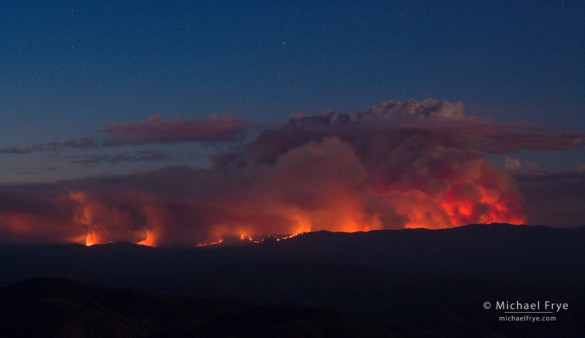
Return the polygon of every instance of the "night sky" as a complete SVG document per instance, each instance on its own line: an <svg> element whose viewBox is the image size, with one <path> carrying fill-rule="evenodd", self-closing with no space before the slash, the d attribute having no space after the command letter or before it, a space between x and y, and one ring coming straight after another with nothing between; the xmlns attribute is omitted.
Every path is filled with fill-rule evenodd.
<svg viewBox="0 0 585 338"><path fill-rule="evenodd" d="M446 205L437 198L471 198L471 188L441 171L443 163L482 161L512 184L498 190L508 208L522 203L527 219L493 215L487 208L493 196L483 179L472 178L484 195L471 208L484 216L466 219L463 211L448 211L450 222L433 215L430 227L461 225L466 220L481 222L490 220L561 226L583 225L585 154L583 144L585 136L585 2L560 1L476 1L310 2L276 1L255 3L170 1L9 1L0 5L0 165L0 234L14 241L39 242L31 224L49 218L43 235L53 234L49 241L79 241L81 237L63 235L77 226L90 230L124 216L132 231L122 233L109 229L103 240L144 240L146 231L158 228L148 212L134 210L128 194L164 198L165 212L182 213L168 206L179 200L202 208L199 199L218 197L213 211L223 210L219 205L237 200L237 195L272 196L257 170L269 166L264 175L288 179L278 166L303 152L325 155L297 169L311 179L306 183L320 188L311 163L322 163L319 172L339 169L339 157L361 162L355 174L363 179L356 183L380 200L360 199L359 213L368 215L358 228L333 225L332 230L386 228L384 220L403 226L424 226L395 197L380 197L414 188L426 196L412 195L411 203L423 203L427 197L438 203L428 210ZM281 206L269 212L235 213L228 219L215 220L202 210L168 222L177 224L192 216L203 221L189 227L206 229L192 234L193 241L218 240L221 225L250 235L255 225L283 212ZM287 217L283 231L328 228L321 223L337 222L322 215ZM381 108L379 128L369 132L373 124L365 114L346 122L350 115L391 100L399 103ZM79 212L87 216L90 200L119 215L107 220L80 219ZM379 154L396 150L415 135L417 141L413 159L403 154L382 159ZM421 177L405 179L401 171L389 164L404 160L421 171ZM188 193L172 185L162 187L169 177L183 177L198 194ZM298 210L308 213L304 197L280 187ZM451 185L465 185L455 192L426 177L435 173ZM30 206L37 202L59 210L53 214ZM389 147L375 149L377 131ZM241 174L242 179L208 178L208 171L231 178ZM326 199L339 191L306 193ZM403 186L383 178L403 177ZM261 208L265 201L261 198L247 209ZM400 114L417 115L421 119L405 120ZM438 143L428 140L440 140L441 150L427 150ZM28 224L23 231L14 231L16 224ZM247 226L231 224L239 216ZM176 236L169 236L163 243L174 244ZM337 111L337 118L320 112ZM267 150L269 144L282 146ZM83 204L85 211L73 210Z"/></svg>

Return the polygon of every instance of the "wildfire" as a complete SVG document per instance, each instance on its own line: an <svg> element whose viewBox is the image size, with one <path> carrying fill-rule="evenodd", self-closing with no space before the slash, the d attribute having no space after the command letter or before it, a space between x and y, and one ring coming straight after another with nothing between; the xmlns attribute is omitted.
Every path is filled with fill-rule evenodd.
<svg viewBox="0 0 585 338"><path fill-rule="evenodd" d="M223 239L219 239L219 240L212 242L207 243L203 242L197 243L197 247L209 246L218 245L224 242Z"/></svg>
<svg viewBox="0 0 585 338"><path fill-rule="evenodd" d="M523 200L513 175L484 157L485 152L502 153L524 149L547 149L549 141L554 149L572 149L577 145L562 133L557 137L553 130L497 124L465 114L463 104L428 99L423 101L389 101L360 112L346 114L330 111L310 115L298 114L288 117L282 124L264 128L239 147L227 147L210 157L210 167L169 167L120 176L80 179L55 183L53 188L43 185L12 187L3 193L0 208L0 234L16 241L61 243L67 241L91 245L103 243L122 242L153 246L218 245L245 244L284 240L312 231L353 232L421 227L435 229L482 223L526 223ZM117 133L130 132L130 143L155 136L157 143L176 138L176 132L160 127L167 122L173 129L180 125L155 119L113 125ZM135 128L145 132L137 139Z"/></svg>
<svg viewBox="0 0 585 338"><path fill-rule="evenodd" d="M279 237L278 240L284 240L292 238L306 233L307 232L300 232L295 234Z"/></svg>
<svg viewBox="0 0 585 338"><path fill-rule="evenodd" d="M245 241L254 242L254 240L251 236L243 234L240 235L240 240Z"/></svg>
<svg viewBox="0 0 585 338"><path fill-rule="evenodd" d="M156 247L156 239L154 235L151 231L146 231L146 236L144 240L137 243L137 244L142 245L154 247Z"/></svg>
<svg viewBox="0 0 585 338"><path fill-rule="evenodd" d="M494 192L482 188L477 190L475 195L463 196L449 192L441 196L433 196L416 189L399 193L392 193L385 195L385 200L394 210L397 215L404 218L404 223L399 228L430 228L435 229L481 223L485 224L496 223L522 224L526 222L526 218L523 213L513 208L516 205L501 197L498 192ZM279 235L265 233L269 228L255 227L253 223L237 224L224 224L211 228L207 241L197 242L196 246L200 247L224 244L245 244L260 243L270 240L278 242L292 238L311 231L325 230L332 231L353 232L386 229L392 229L393 224L388 225L383 223L378 215L369 216L357 206L341 205L338 210L333 208L308 212L291 212L292 209L287 210L290 214L283 213L289 221L288 229L292 230L289 234ZM85 236L85 245L90 246L96 244L104 243L107 237L97 231L94 226ZM134 243L149 246L157 246L158 239L154 229L144 230L142 237ZM337 200L344 200L338 196Z"/></svg>
<svg viewBox="0 0 585 338"><path fill-rule="evenodd" d="M87 246L91 246L97 244L99 244L97 238L96 234L94 232L88 231L87 235L86 236L85 245Z"/></svg>
<svg viewBox="0 0 585 338"><path fill-rule="evenodd" d="M231 245L261 243L267 240L279 242L307 232L323 230L330 231L349 232L409 228L426 228L435 229L482 223L499 223L522 224L527 220L522 208L522 198L516 190L512 179L491 164L479 160L473 165L467 163L470 169L437 176L436 180L429 183L403 179L400 185L368 179L365 174L363 180L348 187L334 188L345 181L336 180L318 187L297 184L287 188L291 197L287 199L270 187L259 189L265 194L251 201L245 200L239 205L221 203L205 210L206 223L199 223L199 219L205 219L202 214L190 212L202 202L186 199L180 203L169 204L164 200L138 195L106 198L79 192L71 193L70 197L77 205L74 222L89 227L84 241L87 246L101 243L124 241L150 246L194 243L198 246ZM321 195L311 195L315 190Z"/></svg>
<svg viewBox="0 0 585 338"><path fill-rule="evenodd" d="M300 232L298 233L282 235L275 235L277 234L262 236L253 236L244 234L240 234L239 239L241 242L239 243L251 243L258 244L267 241L271 240L279 242L307 233L305 232ZM224 239L218 239L220 240L209 242L201 242L197 243L198 248L199 247L211 246L224 243Z"/></svg>
<svg viewBox="0 0 585 338"><path fill-rule="evenodd" d="M253 243L258 244L270 239L278 241L286 240L306 233L305 232L292 233L294 234L278 235L255 236L245 233L241 233L238 237L242 243ZM92 230L88 230L85 236L85 245L90 246L98 244L113 243L112 241L105 242L99 240L98 234ZM156 236L153 231L148 230L145 235L145 239L135 243L141 245L156 247ZM225 242L223 238L219 238L219 239L207 242L199 242L195 245L198 247L212 246L219 245Z"/></svg>

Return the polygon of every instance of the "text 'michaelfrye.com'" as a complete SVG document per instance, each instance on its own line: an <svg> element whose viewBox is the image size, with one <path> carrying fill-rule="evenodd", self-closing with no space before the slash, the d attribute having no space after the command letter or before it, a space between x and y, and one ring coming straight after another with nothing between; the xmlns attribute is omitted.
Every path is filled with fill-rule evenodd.
<svg viewBox="0 0 585 338"><path fill-rule="evenodd" d="M500 312L501 316L498 316L498 321L503 322L556 322L558 314L569 310L569 304L562 302L556 302L548 300L529 302L524 302L517 300L512 301L506 300L496 300L494 306L491 301L486 301L483 303L483 307L486 311L492 309Z"/></svg>

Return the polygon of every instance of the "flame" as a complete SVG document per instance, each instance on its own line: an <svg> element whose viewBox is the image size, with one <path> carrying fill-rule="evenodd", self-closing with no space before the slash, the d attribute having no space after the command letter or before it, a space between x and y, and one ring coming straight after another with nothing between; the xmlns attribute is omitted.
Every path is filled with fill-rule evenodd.
<svg viewBox="0 0 585 338"><path fill-rule="evenodd" d="M201 242L197 243L197 247L209 246L218 245L222 243L223 243L223 239L219 239L219 240L207 243L205 242Z"/></svg>
<svg viewBox="0 0 585 338"><path fill-rule="evenodd" d="M156 238L152 231L147 230L146 233L146 235L144 240L137 243L137 244L142 245L154 247L156 247Z"/></svg>
<svg viewBox="0 0 585 338"><path fill-rule="evenodd" d="M300 232L298 233L282 235L278 235L274 234L270 235L256 237L249 235L244 234L240 234L239 239L241 241L244 243L256 243L254 244L262 243L268 240L274 240L278 242L286 240L307 233L305 232ZM199 247L212 246L224 243L224 239L220 239L216 241L206 242L201 242L197 243L198 248Z"/></svg>
<svg viewBox="0 0 585 338"><path fill-rule="evenodd" d="M279 237L278 241L279 240L284 240L292 238L300 235L305 234L305 232L300 232L295 234Z"/></svg>
<svg viewBox="0 0 585 338"><path fill-rule="evenodd" d="M91 246L97 244L99 244L98 241L96 233L92 231L88 231L86 236L85 243L86 246Z"/></svg>

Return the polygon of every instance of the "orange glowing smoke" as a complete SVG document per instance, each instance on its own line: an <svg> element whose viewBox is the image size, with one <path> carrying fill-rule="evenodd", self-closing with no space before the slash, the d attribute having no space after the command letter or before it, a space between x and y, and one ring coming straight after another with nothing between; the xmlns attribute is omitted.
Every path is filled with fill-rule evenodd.
<svg viewBox="0 0 585 338"><path fill-rule="evenodd" d="M68 194L72 201L76 202L77 208L72 221L87 228L85 243L88 246L99 244L118 242L127 242L156 247L157 241L156 227L160 225L164 212L159 212L159 207L148 204L154 202L146 197L138 195L132 195L110 202L84 192L73 191Z"/></svg>
<svg viewBox="0 0 585 338"><path fill-rule="evenodd" d="M168 200L155 195L127 194L102 196L79 192L70 192L70 198L77 203L75 221L88 229L86 244L126 241L150 246L163 245L204 245L244 243L257 243L267 236L278 234L294 235L299 233L322 230L348 232L421 227L430 228L444 228L476 223L505 223L520 224L527 221L522 209L522 199L511 176L473 151L455 151L440 147L427 146L411 160L398 163L400 171L389 167L389 173L373 174L356 154L354 148L337 138L326 138L321 143L311 142L281 155L268 171L260 170L249 173L247 179L253 183L245 189L233 192L228 198L219 193L216 198ZM276 237L283 240L287 236Z"/></svg>
<svg viewBox="0 0 585 338"><path fill-rule="evenodd" d="M429 184L412 184L402 187L401 191L384 192L387 199L396 212L406 218L404 228L442 228L474 224L504 223L517 224L524 224L527 220L522 207L523 200L516 188L514 180L509 174L480 157L475 156L455 166L445 173L443 177L437 175L428 180Z"/></svg>

